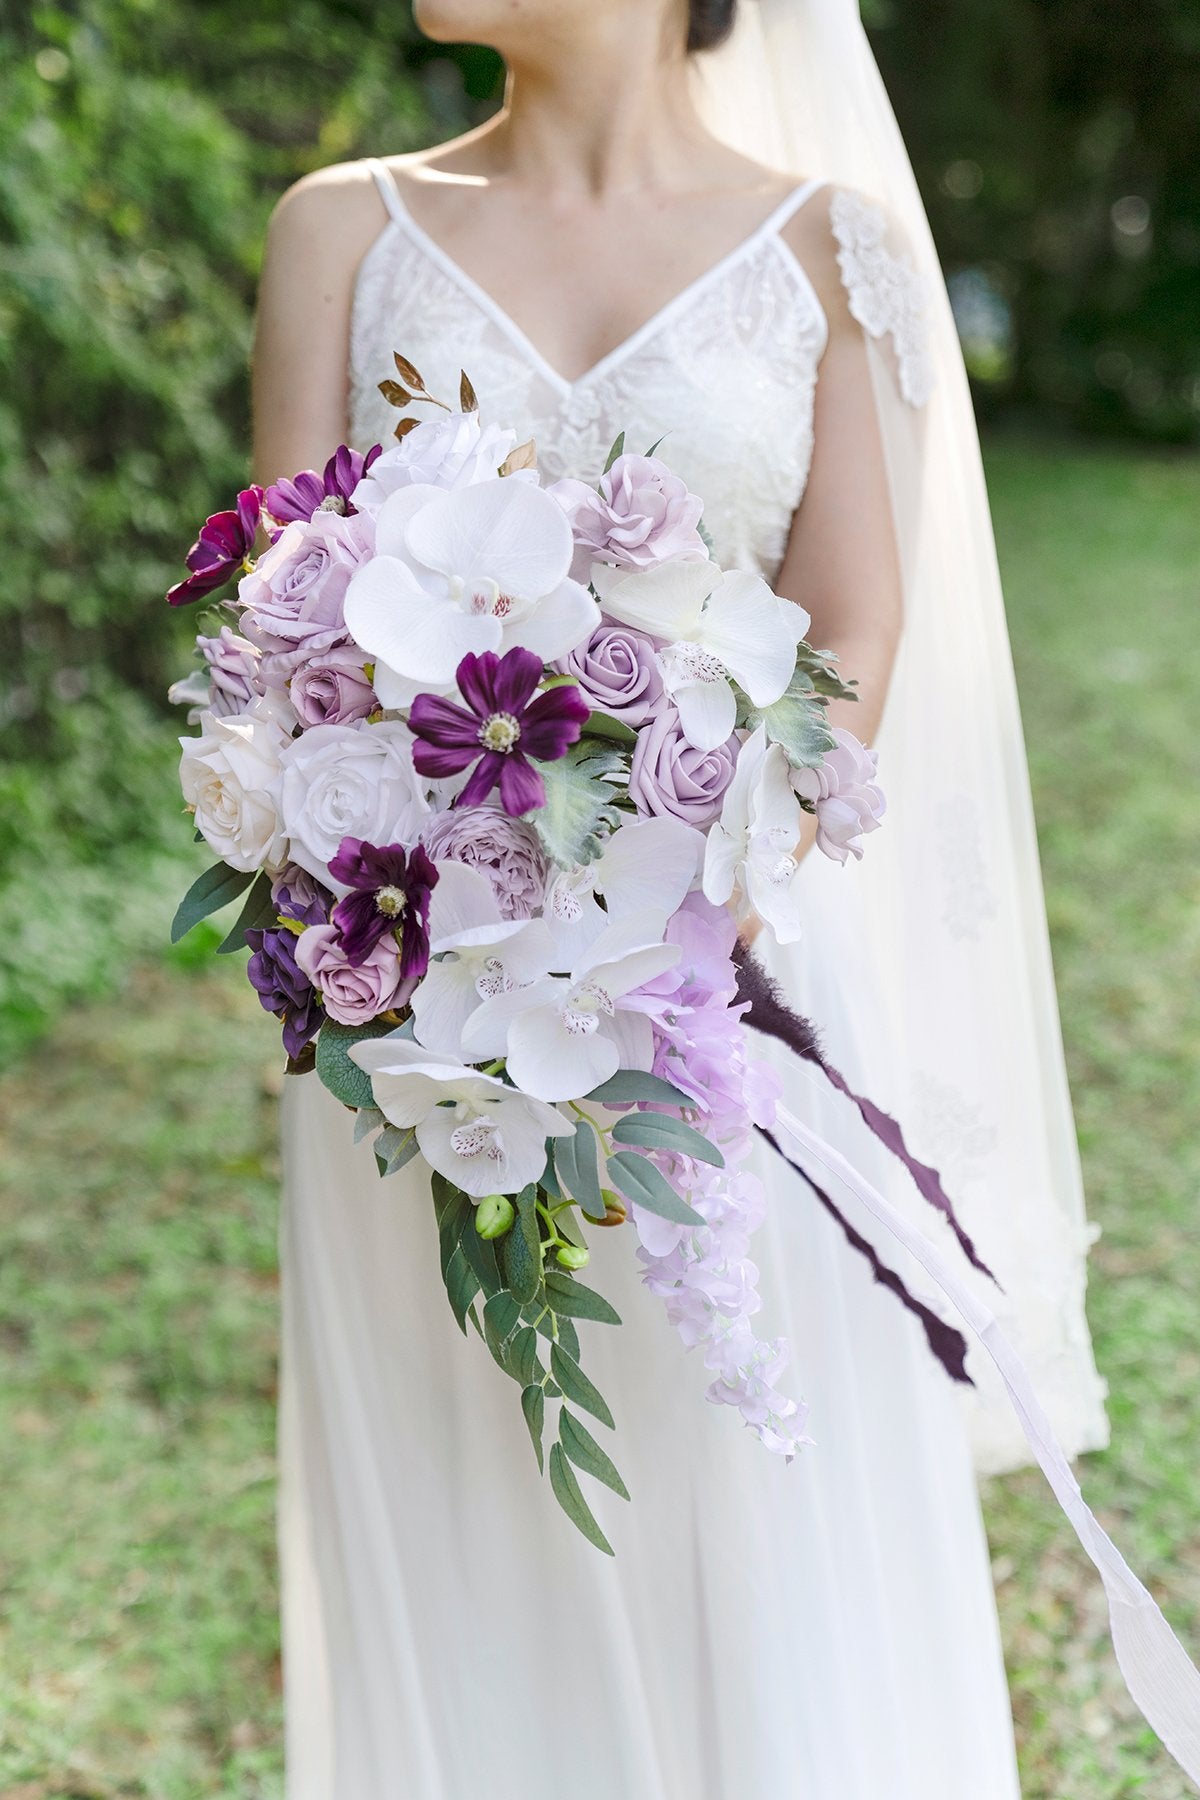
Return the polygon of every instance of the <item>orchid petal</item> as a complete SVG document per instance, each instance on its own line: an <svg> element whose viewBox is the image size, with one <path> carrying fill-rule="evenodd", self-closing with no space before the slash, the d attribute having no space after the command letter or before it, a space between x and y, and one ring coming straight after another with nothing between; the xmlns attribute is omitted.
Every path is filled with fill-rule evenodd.
<svg viewBox="0 0 1200 1800"><path fill-rule="evenodd" d="M689 744L701 751L712 751L726 743L734 729L736 721L736 699L729 681L718 679L692 683L675 688L671 696L679 713L680 730Z"/></svg>
<svg viewBox="0 0 1200 1800"><path fill-rule="evenodd" d="M407 523L406 542L409 555L448 577L459 577L468 584L479 579L494 581L502 592L532 599L554 591L568 574L574 549L570 525L560 507L539 488L527 484L500 481L480 483L436 496Z"/></svg>
<svg viewBox="0 0 1200 1800"><path fill-rule="evenodd" d="M602 609L610 617L661 639L693 641L700 629L704 604L720 578L720 571L712 563L675 561L660 564L625 577L611 586L606 583Z"/></svg>
<svg viewBox="0 0 1200 1800"><path fill-rule="evenodd" d="M513 1020L508 1036L507 1068L511 1078L522 1091L548 1102L578 1098L615 1074L621 1063L617 1044L601 1027L590 1033L569 1031L558 1008L537 1008L519 1013Z"/></svg>
<svg viewBox="0 0 1200 1800"><path fill-rule="evenodd" d="M795 668L797 643L811 623L804 609L779 599L763 579L747 571L732 571L722 576L705 609L700 642L726 666L756 706L773 704L786 690Z"/></svg>
<svg viewBox="0 0 1200 1800"><path fill-rule="evenodd" d="M405 558L407 531L411 519L433 500L439 497L442 491L431 484L415 483L393 491L381 505L376 514L375 543L376 555Z"/></svg>
<svg viewBox="0 0 1200 1800"><path fill-rule="evenodd" d="M565 656L588 638L600 622L600 609L582 585L567 578L538 600L536 609L523 618L511 622L503 621L505 647L524 647L537 655L545 662L553 662Z"/></svg>
<svg viewBox="0 0 1200 1800"><path fill-rule="evenodd" d="M378 555L355 571L347 588L343 610L348 631L363 650L401 675L442 684L452 682L459 660L469 652L498 648L500 625L492 616L465 614L445 596L432 594L420 584L411 569L397 558Z"/></svg>
<svg viewBox="0 0 1200 1800"><path fill-rule="evenodd" d="M512 1022L525 1011L537 1008L552 1010L567 990L567 984L561 977L545 976L526 986L512 989L482 1003L472 1015L463 1035L465 1049L471 1056L481 1059L505 1055Z"/></svg>
<svg viewBox="0 0 1200 1800"><path fill-rule="evenodd" d="M479 870L457 861L446 860L436 862L439 879L431 894L429 917L431 952L437 953L449 947L453 940L478 927L486 927L498 923L501 917L491 881Z"/></svg>
<svg viewBox="0 0 1200 1800"><path fill-rule="evenodd" d="M668 818L651 818L628 822L607 839L599 861L597 884L605 897L610 920L649 908L673 915L690 889L697 874L704 845L703 835L693 827Z"/></svg>

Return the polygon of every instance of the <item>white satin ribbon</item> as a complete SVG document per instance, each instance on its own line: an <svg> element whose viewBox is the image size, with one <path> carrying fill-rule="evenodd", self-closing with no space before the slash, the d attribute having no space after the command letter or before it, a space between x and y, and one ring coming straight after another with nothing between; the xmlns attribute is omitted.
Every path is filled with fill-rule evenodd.
<svg viewBox="0 0 1200 1800"><path fill-rule="evenodd" d="M815 1163L836 1176L919 1262L957 1309L998 1368L1033 1451L1074 1531L1099 1573L1107 1595L1113 1646L1127 1689L1150 1726L1185 1773L1200 1788L1200 1675L1156 1603L1091 1512L1034 1390L1026 1368L994 1316L959 1279L939 1251L834 1148L782 1107L777 1109L774 1135L799 1162Z"/></svg>

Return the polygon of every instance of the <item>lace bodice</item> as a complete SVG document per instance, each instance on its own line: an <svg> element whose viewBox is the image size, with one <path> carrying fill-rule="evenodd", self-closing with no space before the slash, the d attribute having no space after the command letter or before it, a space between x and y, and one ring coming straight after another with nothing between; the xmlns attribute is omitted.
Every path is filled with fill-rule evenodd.
<svg viewBox="0 0 1200 1800"><path fill-rule="evenodd" d="M472 380L484 417L534 438L544 478L598 479L614 437L624 430L627 448L644 451L664 437L663 455L705 502L705 521L721 563L774 574L782 559L791 519L804 491L812 456L814 395L819 364L828 334L824 311L804 270L779 233L783 225L822 184L813 180L796 189L750 237L685 289L581 378L569 382L551 367L519 328L410 216L385 168L375 167L390 219L359 267L352 317L350 367L351 436L356 448L391 440L398 416L376 385L394 374L393 350L417 364L433 394L452 398L458 391L460 365Z"/></svg>

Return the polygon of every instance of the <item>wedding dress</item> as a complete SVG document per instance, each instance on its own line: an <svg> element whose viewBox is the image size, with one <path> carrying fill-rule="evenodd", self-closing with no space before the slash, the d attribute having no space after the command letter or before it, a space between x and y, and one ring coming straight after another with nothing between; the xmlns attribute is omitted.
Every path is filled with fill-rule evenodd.
<svg viewBox="0 0 1200 1800"><path fill-rule="evenodd" d="M612 1406L632 1508L604 1490L593 1503L617 1556L607 1560L579 1538L539 1478L512 1387L477 1341L459 1336L441 1287L431 1200L417 1163L381 1182L368 1147L352 1145L350 1117L310 1075L286 1084L281 1509L289 1800L1002 1800L1019 1795L1010 1709L967 1427L960 1401L919 1332L785 1165L761 1154L771 1213L757 1241L765 1334L786 1336L815 1445L786 1467L703 1396L706 1379L642 1284L627 1231L593 1231L591 1281L617 1304L624 1327L585 1326L587 1366ZM701 496L718 560L775 574L813 455L813 399L827 328L819 299L780 230L821 184L806 181L745 240L580 379L568 382L408 214L384 167L374 166L388 218L357 274L350 365L352 443L388 440L397 416L376 391L398 349L419 367L431 392L453 398L465 367L487 417L535 438L543 475L595 479L616 433L641 450L667 434L662 453ZM812 854L802 866L805 939L771 959L792 1000L823 1025L831 1058L860 1087L887 1090L901 1049L879 1002L857 872ZM904 1182L834 1094L789 1062L787 1104L898 1200ZM858 202L835 204L852 301L869 308L871 276L850 255ZM913 405L923 397L920 343L895 343ZM896 1247L879 1242L883 1256L925 1291Z"/></svg>

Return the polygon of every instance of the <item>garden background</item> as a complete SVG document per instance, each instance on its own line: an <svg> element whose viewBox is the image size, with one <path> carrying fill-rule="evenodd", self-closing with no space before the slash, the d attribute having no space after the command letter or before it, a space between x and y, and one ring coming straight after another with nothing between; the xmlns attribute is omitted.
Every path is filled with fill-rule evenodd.
<svg viewBox="0 0 1200 1800"><path fill-rule="evenodd" d="M270 204L295 176L331 160L410 149L483 116L498 93L494 59L422 45L404 5L364 0L95 0L16 7L0 3L0 1405L0 1800L255 1799L280 1792L272 1510L275 1321L274 1032L233 968L209 962L215 932L163 952L169 911L195 857L178 805L166 683L185 666L189 629L160 603L198 523L241 485L248 429L246 366L256 270ZM954 296L981 417L1030 751L1065 1032L1097 1245L1089 1303L1100 1367L1111 1383L1116 1449L1083 1461L1084 1489L1200 1655L1200 1239L1195 1231L1200 1117L1200 757L1194 725L1200 666L1194 621L1200 558L1200 7L1194 0L874 0L871 32L918 170ZM1188 1791L1133 1716L1104 1647L1103 1599L1039 1478L1028 1472L988 1484L986 1501L1029 1800L1174 1800Z"/></svg>

